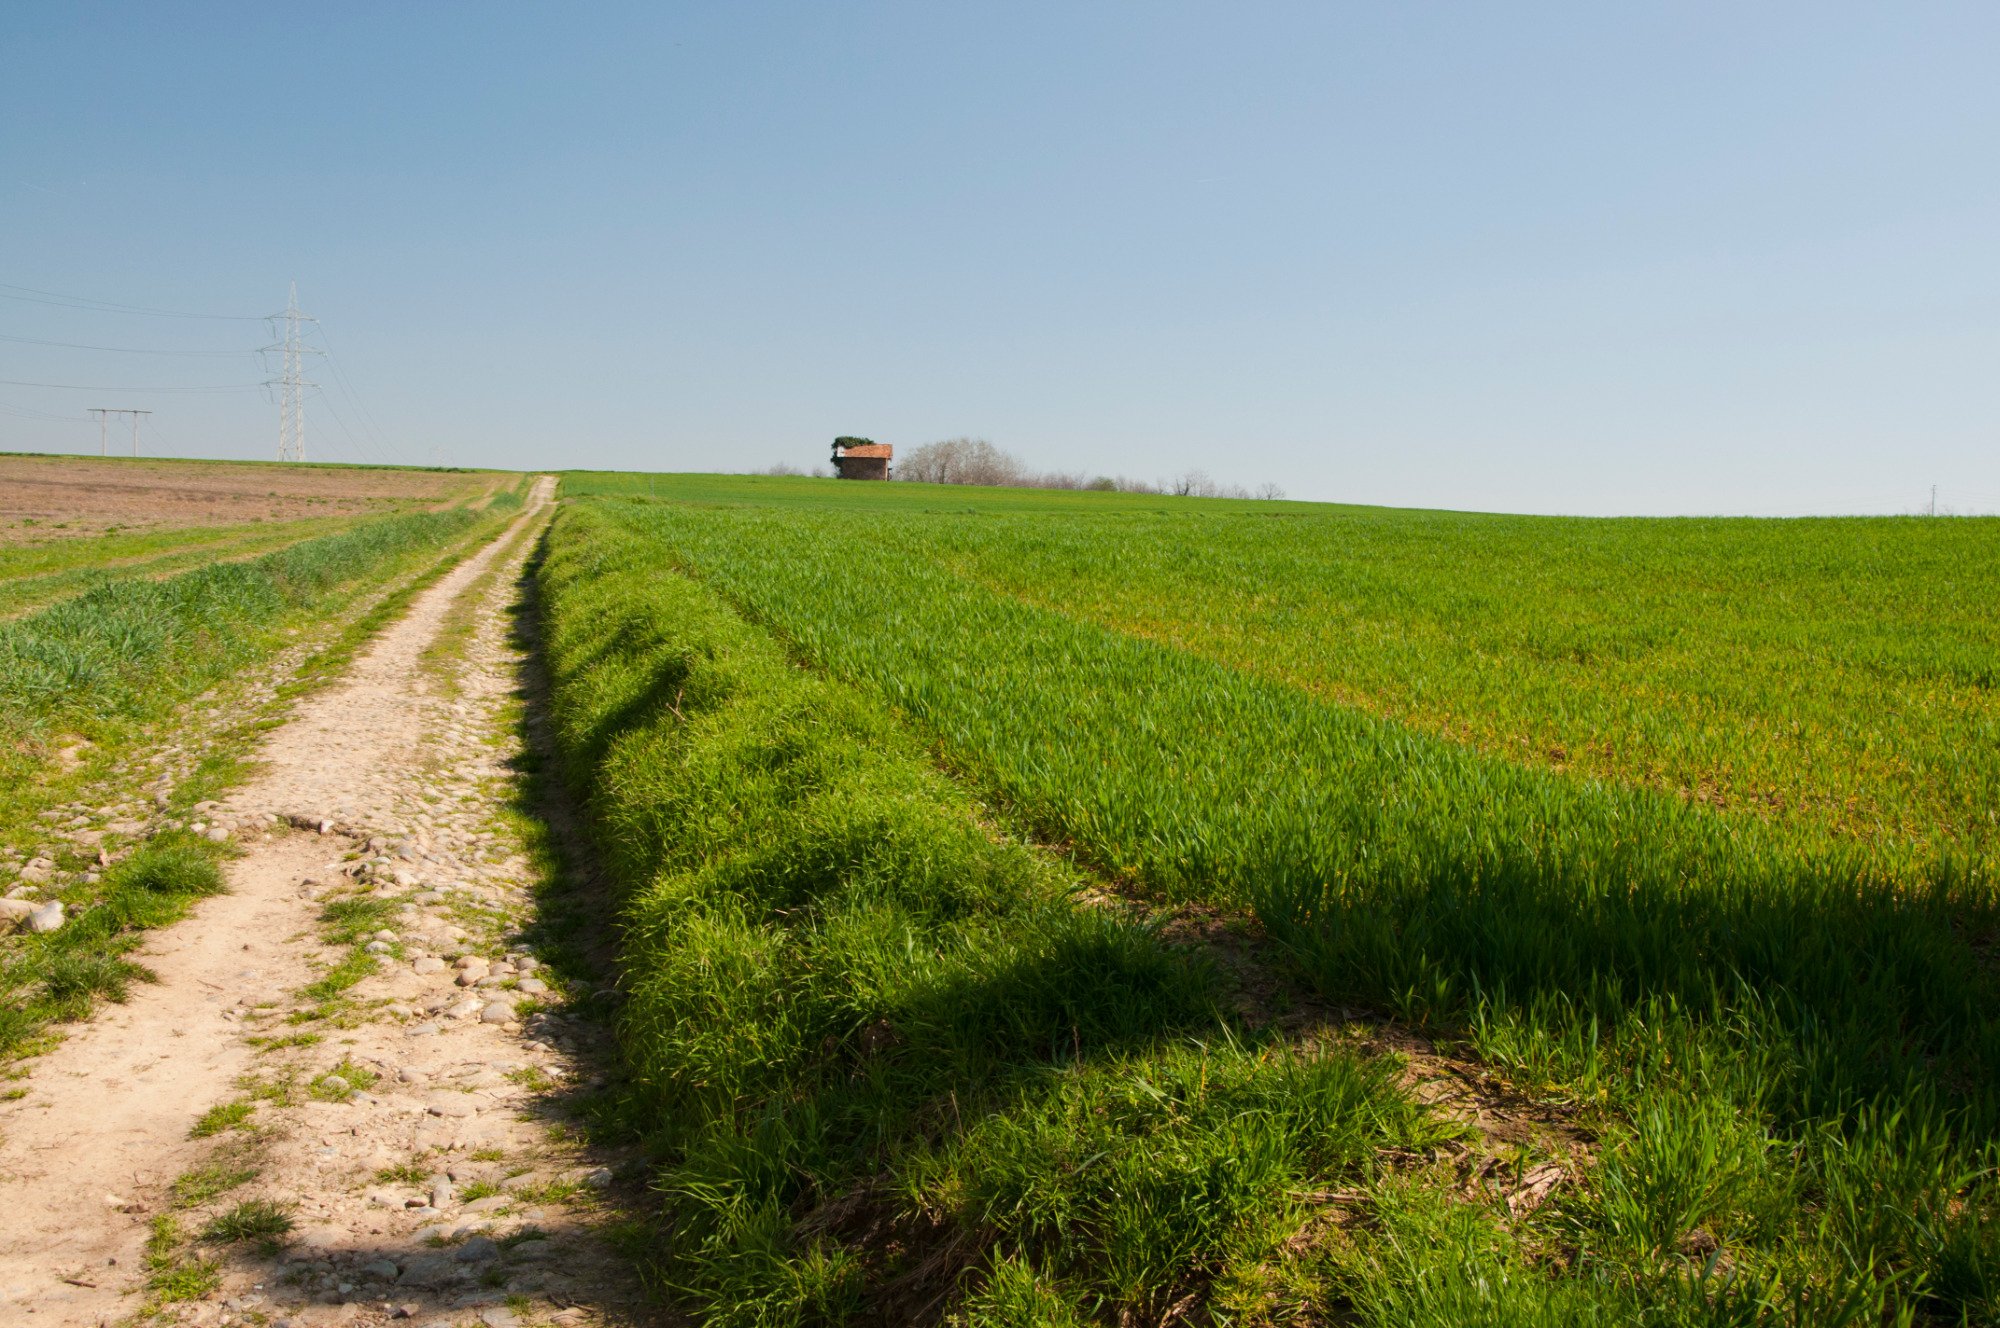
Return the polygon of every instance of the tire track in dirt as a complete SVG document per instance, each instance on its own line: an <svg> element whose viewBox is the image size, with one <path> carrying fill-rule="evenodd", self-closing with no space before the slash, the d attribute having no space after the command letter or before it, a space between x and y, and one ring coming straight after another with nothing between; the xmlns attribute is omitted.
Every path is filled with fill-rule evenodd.
<svg viewBox="0 0 2000 1328"><path fill-rule="evenodd" d="M155 935L138 957L159 976L32 1065L27 1094L0 1111L0 1319L39 1325L109 1325L150 1309L170 1323L292 1325L638 1323L650 1318L631 1268L596 1233L613 1189L611 1171L585 1154L560 1098L560 1086L591 1080L598 1035L524 946L507 944L530 915L531 868L507 817L520 743L508 710L521 660L508 638L507 598L555 487L546 477L509 531L451 571L376 639L340 681L307 700L262 746L259 773L226 800L219 819L254 828L227 872L230 892L204 902L189 920ZM449 697L421 663L461 595L482 596ZM344 990L323 980L371 950L378 971ZM328 913L368 924L351 949L324 934ZM222 1240L228 1215L250 1238ZM262 1248L253 1237L292 1224Z"/></svg>

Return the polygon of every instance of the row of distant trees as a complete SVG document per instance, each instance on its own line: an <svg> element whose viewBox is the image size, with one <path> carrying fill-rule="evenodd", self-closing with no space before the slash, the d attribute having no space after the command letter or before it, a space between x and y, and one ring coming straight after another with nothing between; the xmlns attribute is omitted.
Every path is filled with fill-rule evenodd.
<svg viewBox="0 0 2000 1328"><path fill-rule="evenodd" d="M1071 472L1037 471L985 439L961 437L924 444L897 458L892 473L895 480L927 483L1102 491L1199 497L1282 499L1285 492L1275 484L1263 484L1255 490L1217 482L1201 470L1192 470L1170 480L1154 481ZM798 469L780 464L763 473L778 475L802 475Z"/></svg>

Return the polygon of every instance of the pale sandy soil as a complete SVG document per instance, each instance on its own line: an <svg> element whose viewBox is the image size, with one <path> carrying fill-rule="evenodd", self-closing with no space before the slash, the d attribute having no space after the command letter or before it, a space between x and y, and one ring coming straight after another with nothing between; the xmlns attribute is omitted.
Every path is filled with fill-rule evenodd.
<svg viewBox="0 0 2000 1328"><path fill-rule="evenodd" d="M633 1324L651 1321L630 1267L597 1234L626 1186L616 1157L590 1156L565 1111L565 1089L592 1079L602 1031L542 984L530 954L507 943L531 915L531 868L501 811L514 795L518 739L508 708L519 677L508 612L529 540L503 537L450 572L365 651L344 679L312 696L263 745L259 773L209 815L247 850L228 867L229 893L205 901L189 919L154 936L140 958L157 976L30 1065L25 1096L0 1108L0 1323L110 1325L155 1308L164 1322L198 1324ZM185 1239L177 1257L217 1264L221 1283L195 1300L165 1303L147 1287L146 1239L157 1216L170 1213L189 1237L245 1199L277 1202L295 1223L280 1249ZM322 941L321 907L343 898L385 900L393 914L378 973L350 989L335 1017L289 1022L317 1003L301 991L348 953ZM497 562L464 657L451 664L459 695L448 697L420 660L453 606ZM191 1204L175 1178L215 1167L257 1172L227 1192ZM205 1110L248 1096L257 1102L246 1128L190 1137ZM514 531L543 519L554 481L544 480ZM360 1070L360 1092L323 1078L342 1063ZM487 985L457 985L460 956ZM270 1045L298 1032L320 1035L312 1045Z"/></svg>

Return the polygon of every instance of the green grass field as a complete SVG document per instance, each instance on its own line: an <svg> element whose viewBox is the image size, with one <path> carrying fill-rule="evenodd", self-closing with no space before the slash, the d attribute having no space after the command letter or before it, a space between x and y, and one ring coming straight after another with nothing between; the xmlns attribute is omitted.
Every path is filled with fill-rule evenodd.
<svg viewBox="0 0 2000 1328"><path fill-rule="evenodd" d="M1151 497L729 478L571 475L545 578L555 702L572 779L588 793L630 899L633 1056L647 1067L671 1211L660 1274L711 1318L758 1323L947 1313L969 1322L1344 1321L1390 1324L1988 1322L2000 1307L1995 856L1994 564L2000 524L1989 521L1571 521ZM1286 1011L1343 1009L1433 1038L1549 1130L1530 1141L1423 1109L1369 1037L1309 1035ZM1465 1179L1468 1156L1525 1174L1552 1159L1566 1178L1532 1210ZM1119 958L1066 940L1087 925Z"/></svg>

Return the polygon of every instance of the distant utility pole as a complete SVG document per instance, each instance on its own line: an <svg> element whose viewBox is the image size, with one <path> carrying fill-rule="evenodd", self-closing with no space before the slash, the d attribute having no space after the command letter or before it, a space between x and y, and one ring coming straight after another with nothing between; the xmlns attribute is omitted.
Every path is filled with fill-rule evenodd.
<svg viewBox="0 0 2000 1328"><path fill-rule="evenodd" d="M295 281L291 285L287 308L283 314L272 317L274 329L281 332L281 339L264 350L282 356L281 376L265 385L280 388L280 425L277 460L303 462L306 458L304 399L307 391L318 386L304 378L304 356L322 353L303 344L302 325L317 322L299 310Z"/></svg>
<svg viewBox="0 0 2000 1328"><path fill-rule="evenodd" d="M132 456L138 456L140 417L154 413L149 410L114 408L89 408L89 412L98 415L100 420L100 455L108 455L108 418L112 415L128 415L132 417Z"/></svg>
<svg viewBox="0 0 2000 1328"><path fill-rule="evenodd" d="M1930 516L1935 517L1937 513L1937 485L1934 484L1931 488L1931 495L1929 513Z"/></svg>

